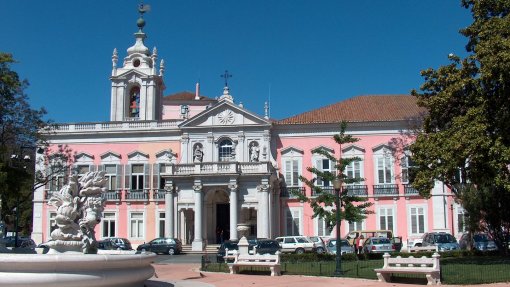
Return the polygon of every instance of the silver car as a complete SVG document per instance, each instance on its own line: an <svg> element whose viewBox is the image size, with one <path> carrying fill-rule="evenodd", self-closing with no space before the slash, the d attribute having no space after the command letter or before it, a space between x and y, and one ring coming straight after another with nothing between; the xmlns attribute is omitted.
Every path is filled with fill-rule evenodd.
<svg viewBox="0 0 510 287"><path fill-rule="evenodd" d="M320 254L326 252L326 244L321 237L317 236L311 236L307 238L314 243L316 250L317 253Z"/></svg>
<svg viewBox="0 0 510 287"><path fill-rule="evenodd" d="M345 239L341 239L341 247L340 245L341 250L341 254L354 253L354 247L351 245L350 245L349 241ZM327 247L327 252L331 254L336 254L336 246L337 240L335 239L331 239L327 242L326 249Z"/></svg>
<svg viewBox="0 0 510 287"><path fill-rule="evenodd" d="M370 237L364 241L363 248L363 253L378 253L393 252L395 251L395 247L392 243L390 239L383 237Z"/></svg>

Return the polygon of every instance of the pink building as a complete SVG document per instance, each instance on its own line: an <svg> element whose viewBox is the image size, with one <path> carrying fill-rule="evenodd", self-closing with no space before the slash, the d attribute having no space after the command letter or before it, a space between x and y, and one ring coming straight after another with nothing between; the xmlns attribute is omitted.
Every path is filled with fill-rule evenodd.
<svg viewBox="0 0 510 287"><path fill-rule="evenodd" d="M197 85L195 93L185 92L163 97L165 61L158 61L157 50L150 51L144 44L143 24L135 35L135 44L127 49L127 54L119 67L117 48L112 54L110 121L94 123L60 124L50 140L53 146L67 145L77 153L72 172L80 174L96 170L104 170L109 181L103 220L96 230L97 237L126 237L135 245L163 236L179 238L194 250L203 250L207 244L218 242L218 230L222 231L224 239L238 239L238 226L248 226L252 235L269 238L293 234L329 236L329 229L320 218L312 218L313 212L309 206L292 197L289 190L297 189L311 196L311 191L298 180L298 176L313 177L305 168L312 166L325 170L332 169L329 161L312 152L317 149L325 149L339 156L358 156L363 160L349 167L348 174L365 178L364 182L347 188L373 201L374 214L362 222L342 223L342 236L355 229L390 229L405 240L418 238L425 232L438 229L457 233L462 220L462 208L453 203L450 193L438 182L429 200L422 199L407 183L408 157L393 157L388 143L407 127L407 120L420 112L413 97L405 95L361 96L282 120L269 120L267 112L262 116L251 112L235 102L227 86L216 100L202 96ZM49 196L61 188L64 175L60 175L50 184L37 190L34 197L34 225L32 237L37 242L49 241L56 212L47 202ZM347 132L362 140L353 145L339 147L331 137L339 132L339 122L349 121ZM325 189L331 189L328 182L323 183Z"/></svg>

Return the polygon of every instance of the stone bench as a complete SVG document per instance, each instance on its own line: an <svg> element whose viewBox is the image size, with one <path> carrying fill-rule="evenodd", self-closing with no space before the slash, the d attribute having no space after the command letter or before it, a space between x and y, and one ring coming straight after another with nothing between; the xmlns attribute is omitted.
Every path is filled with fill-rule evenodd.
<svg viewBox="0 0 510 287"><path fill-rule="evenodd" d="M439 259L440 255L436 252L429 258L424 256L420 258L408 257L410 258L403 258L399 256L395 258L391 258L390 254L386 253L383 255L384 261L383 267L378 269L374 269L380 282L390 282L392 273L419 274L425 274L428 281L428 285L440 285L440 266Z"/></svg>
<svg viewBox="0 0 510 287"><path fill-rule="evenodd" d="M281 276L280 260L280 256L278 254L274 255L268 254L256 254L252 255L248 254L235 254L235 258L234 262L228 264L230 270L230 274L235 274L239 272L239 267L242 266L267 267L271 270L271 276Z"/></svg>

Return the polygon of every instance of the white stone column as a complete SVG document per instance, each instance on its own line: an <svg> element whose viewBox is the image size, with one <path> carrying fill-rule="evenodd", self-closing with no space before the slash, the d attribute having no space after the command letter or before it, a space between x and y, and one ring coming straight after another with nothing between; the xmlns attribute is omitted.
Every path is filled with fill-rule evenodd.
<svg viewBox="0 0 510 287"><path fill-rule="evenodd" d="M269 197L268 199L269 191L268 193L269 186L266 182L257 187L260 192L259 199L260 200L259 205L259 210L258 217L260 217L258 221L260 224L258 227L258 237L265 238L269 237Z"/></svg>
<svg viewBox="0 0 510 287"><path fill-rule="evenodd" d="M195 203L194 210L195 214L194 233L194 239L192 243L192 251L202 251L204 246L203 245L203 234L202 236L203 226L202 219L203 205L202 186L200 182L195 182L193 188L195 192Z"/></svg>
<svg viewBox="0 0 510 287"><path fill-rule="evenodd" d="M174 205L174 188L172 182L167 182L165 185L165 237L171 237L171 238L175 237L174 231L175 229Z"/></svg>
<svg viewBox="0 0 510 287"><path fill-rule="evenodd" d="M238 238L237 228L238 220L238 185L235 183L231 183L227 186L230 190L230 240L237 240Z"/></svg>

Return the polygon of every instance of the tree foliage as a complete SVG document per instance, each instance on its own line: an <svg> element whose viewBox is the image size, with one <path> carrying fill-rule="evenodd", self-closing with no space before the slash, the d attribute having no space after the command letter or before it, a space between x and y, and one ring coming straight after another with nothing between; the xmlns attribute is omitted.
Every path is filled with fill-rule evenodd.
<svg viewBox="0 0 510 287"><path fill-rule="evenodd" d="M315 167L307 167L307 170L316 176L310 180L300 175L300 180L311 189L314 196L308 197L302 193L294 193L301 201L309 203L314 212L313 217L318 217L323 219L331 229L337 225L336 214L337 208L340 212L340 218L349 222L358 222L366 218L367 215L373 213L369 208L373 203L368 202L366 197L359 196L343 186L340 192L340 206L336 206L336 193L332 193L331 187L328 189L321 185L317 185L318 178L323 182L333 183L335 179L347 185L363 181L363 178L354 178L348 177L345 173L346 167L353 162L361 160L357 157L343 158L341 155L337 158L327 150L321 149L312 151L316 154L322 155L324 158L329 159L336 171L335 173L327 171L323 171ZM333 137L336 143L339 144L341 151L343 145L357 142L360 140L344 133L347 125L344 121L340 126L340 132Z"/></svg>
<svg viewBox="0 0 510 287"><path fill-rule="evenodd" d="M22 232L29 233L31 227L32 217L33 191L37 188L47 184L57 174L65 173L74 159L72 151L66 146L60 146L56 148L50 149L45 137L53 132L53 127L50 121L44 119L46 112L43 108L39 109L30 108L29 99L24 92L29 83L25 80L21 80L17 72L13 70L11 66L16 63L11 54L0 52L0 180L1 216L10 230L13 230L16 214L14 210L18 209L19 225ZM35 166L51 162L55 166L36 172Z"/></svg>
<svg viewBox="0 0 510 287"><path fill-rule="evenodd" d="M463 0L462 5L471 11L473 23L460 32L469 39L466 48L468 55L465 59L452 54L448 56L450 63L437 69L428 69L422 72L425 81L419 92L413 89L412 94L417 97L419 105L425 108L428 112L424 119L422 128L416 135L416 140L410 147L416 167L412 183L423 195L429 197L435 181L442 181L449 187L467 212L469 223L473 230L485 230L496 238L501 248L505 233L510 229L510 130L508 125L510 118L510 0Z"/></svg>

